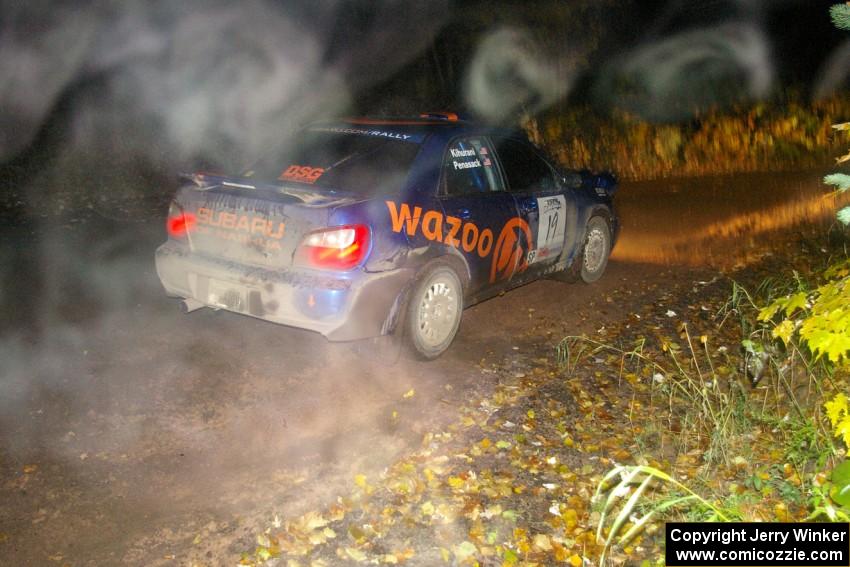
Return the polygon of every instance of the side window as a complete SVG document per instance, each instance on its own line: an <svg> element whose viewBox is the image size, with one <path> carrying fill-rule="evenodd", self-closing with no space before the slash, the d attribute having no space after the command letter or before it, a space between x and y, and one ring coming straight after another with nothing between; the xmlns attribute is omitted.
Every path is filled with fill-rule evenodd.
<svg viewBox="0 0 850 567"><path fill-rule="evenodd" d="M554 190L556 186L551 168L537 153L533 148L526 144L515 140L503 139L497 142L497 152L507 178L509 190L513 192L542 191Z"/></svg>
<svg viewBox="0 0 850 567"><path fill-rule="evenodd" d="M503 190L501 178L492 158L492 150L487 139L477 137L456 140L449 145L443 168L444 172L445 194L452 196L491 192Z"/></svg>

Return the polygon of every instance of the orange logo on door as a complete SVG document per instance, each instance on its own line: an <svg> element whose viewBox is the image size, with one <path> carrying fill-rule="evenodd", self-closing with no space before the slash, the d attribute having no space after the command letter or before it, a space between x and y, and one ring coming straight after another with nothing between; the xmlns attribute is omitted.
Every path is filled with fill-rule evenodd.
<svg viewBox="0 0 850 567"><path fill-rule="evenodd" d="M428 240L443 243L463 250L468 253L476 252L483 259L492 253L490 276L491 284L499 279L508 279L515 273L521 273L528 267L527 260L528 252L533 249L533 235L528 225L521 217L514 217L508 220L502 228L494 247L493 231L488 228L481 229L474 223L433 210L424 210L418 206L411 207L406 203L397 204L392 201L386 201L391 220L392 230L397 233L405 232L408 236L414 236L418 233ZM444 236L444 225L447 229Z"/></svg>
<svg viewBox="0 0 850 567"><path fill-rule="evenodd" d="M513 217L503 227L496 242L495 248L492 259L490 275L490 282L494 283L497 279L508 279L515 273L521 273L528 267L527 260L527 254L533 247L533 239L531 231L527 223L521 217Z"/></svg>

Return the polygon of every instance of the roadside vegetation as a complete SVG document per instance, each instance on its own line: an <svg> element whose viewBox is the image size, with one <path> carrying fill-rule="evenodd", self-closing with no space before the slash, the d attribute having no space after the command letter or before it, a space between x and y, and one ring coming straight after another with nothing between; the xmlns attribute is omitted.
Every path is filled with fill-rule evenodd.
<svg viewBox="0 0 850 567"><path fill-rule="evenodd" d="M530 136L560 162L575 167L592 167L616 171L621 179L642 180L673 176L686 177L760 171L797 170L822 167L829 158L847 147L832 125L850 115L850 98L844 96L813 102L792 93L787 93L777 100L708 113L688 123L654 124L622 112L603 116L587 108L553 111L525 124Z"/></svg>
<svg viewBox="0 0 850 567"><path fill-rule="evenodd" d="M686 365L681 364L675 348L667 348L676 371L669 382L670 408L678 398L691 431L704 438L704 467L711 471L705 497L655 466L618 465L602 479L594 499L603 503L596 541L604 541L600 563L604 563L605 553L627 545L660 515L676 514L705 521L755 520L776 521L802 520L850 521L850 461L846 452L850 444L850 401L847 396L850 371L850 264L845 231L840 252L827 255L821 266L815 266L808 273L780 271L762 281L754 296L734 282L730 300L721 310L724 324L730 316L740 320L742 359L738 365L739 373L749 377L755 390L744 390L717 373L705 334L699 337L706 350L695 349L686 325L680 330L687 340ZM745 468L759 462L758 453L769 455L768 466L741 485L732 482L718 495L718 467L731 464ZM832 6L831 15L837 27L850 30L850 3ZM850 190L850 175L838 172L826 176L823 181L839 192ZM662 371L654 360L633 351L622 356ZM837 218L844 226L850 225L850 206L837 212ZM850 131L850 123L830 124L834 132ZM835 160L840 165L850 161L850 151ZM755 139L769 139L772 135L755 130ZM700 357L711 372L706 376L700 366ZM723 153L722 141L713 150ZM773 503L773 509L765 509L764 502ZM816 135L808 147L818 144Z"/></svg>
<svg viewBox="0 0 850 567"><path fill-rule="evenodd" d="M848 521L850 515L850 462L846 459L850 440L850 410L847 399L850 346L850 269L846 249L841 247L824 263L802 260L787 281L768 276L752 294L734 280L729 300L717 311L715 332L739 334L737 353L711 344L711 333L694 338L685 322L679 329L679 337L661 345L662 352L647 357L643 348L620 353L625 366L644 374L653 373L656 393L667 399L666 419L676 419L683 434L677 439L685 453L696 452L701 465L697 476L674 475L670 465L618 465L600 482L595 499L602 512L597 533L606 553L622 548L660 517L707 521ZM596 347L610 352L610 345Z"/></svg>

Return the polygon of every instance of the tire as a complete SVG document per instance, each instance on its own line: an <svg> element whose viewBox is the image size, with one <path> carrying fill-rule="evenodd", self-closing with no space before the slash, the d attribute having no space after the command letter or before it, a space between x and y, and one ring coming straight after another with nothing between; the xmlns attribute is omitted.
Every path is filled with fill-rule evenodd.
<svg viewBox="0 0 850 567"><path fill-rule="evenodd" d="M582 281L589 284L598 281L603 275L607 265L611 249L611 232L607 222L602 216L592 216L587 223L585 240L582 251L580 276Z"/></svg>
<svg viewBox="0 0 850 567"><path fill-rule="evenodd" d="M425 360L432 360L440 356L453 342L461 321L463 308L463 290L461 282L455 271L448 264L436 262L424 270L419 277L409 298L404 325L405 338L413 354L418 358Z"/></svg>

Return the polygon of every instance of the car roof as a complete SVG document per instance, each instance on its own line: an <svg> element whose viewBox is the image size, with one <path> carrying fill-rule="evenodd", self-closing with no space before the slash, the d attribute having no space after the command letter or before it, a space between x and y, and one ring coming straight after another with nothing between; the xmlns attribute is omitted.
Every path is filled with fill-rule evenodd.
<svg viewBox="0 0 850 567"><path fill-rule="evenodd" d="M439 115L430 114L417 117L359 117L317 122L310 124L307 128L319 127L337 130L342 132L367 128L371 131L378 130L394 135L405 135L413 137L415 141L424 142L426 138L438 137L445 142L458 136L479 136L483 135L513 138L528 141L527 135L521 129L489 126L472 121L453 118L443 118Z"/></svg>

